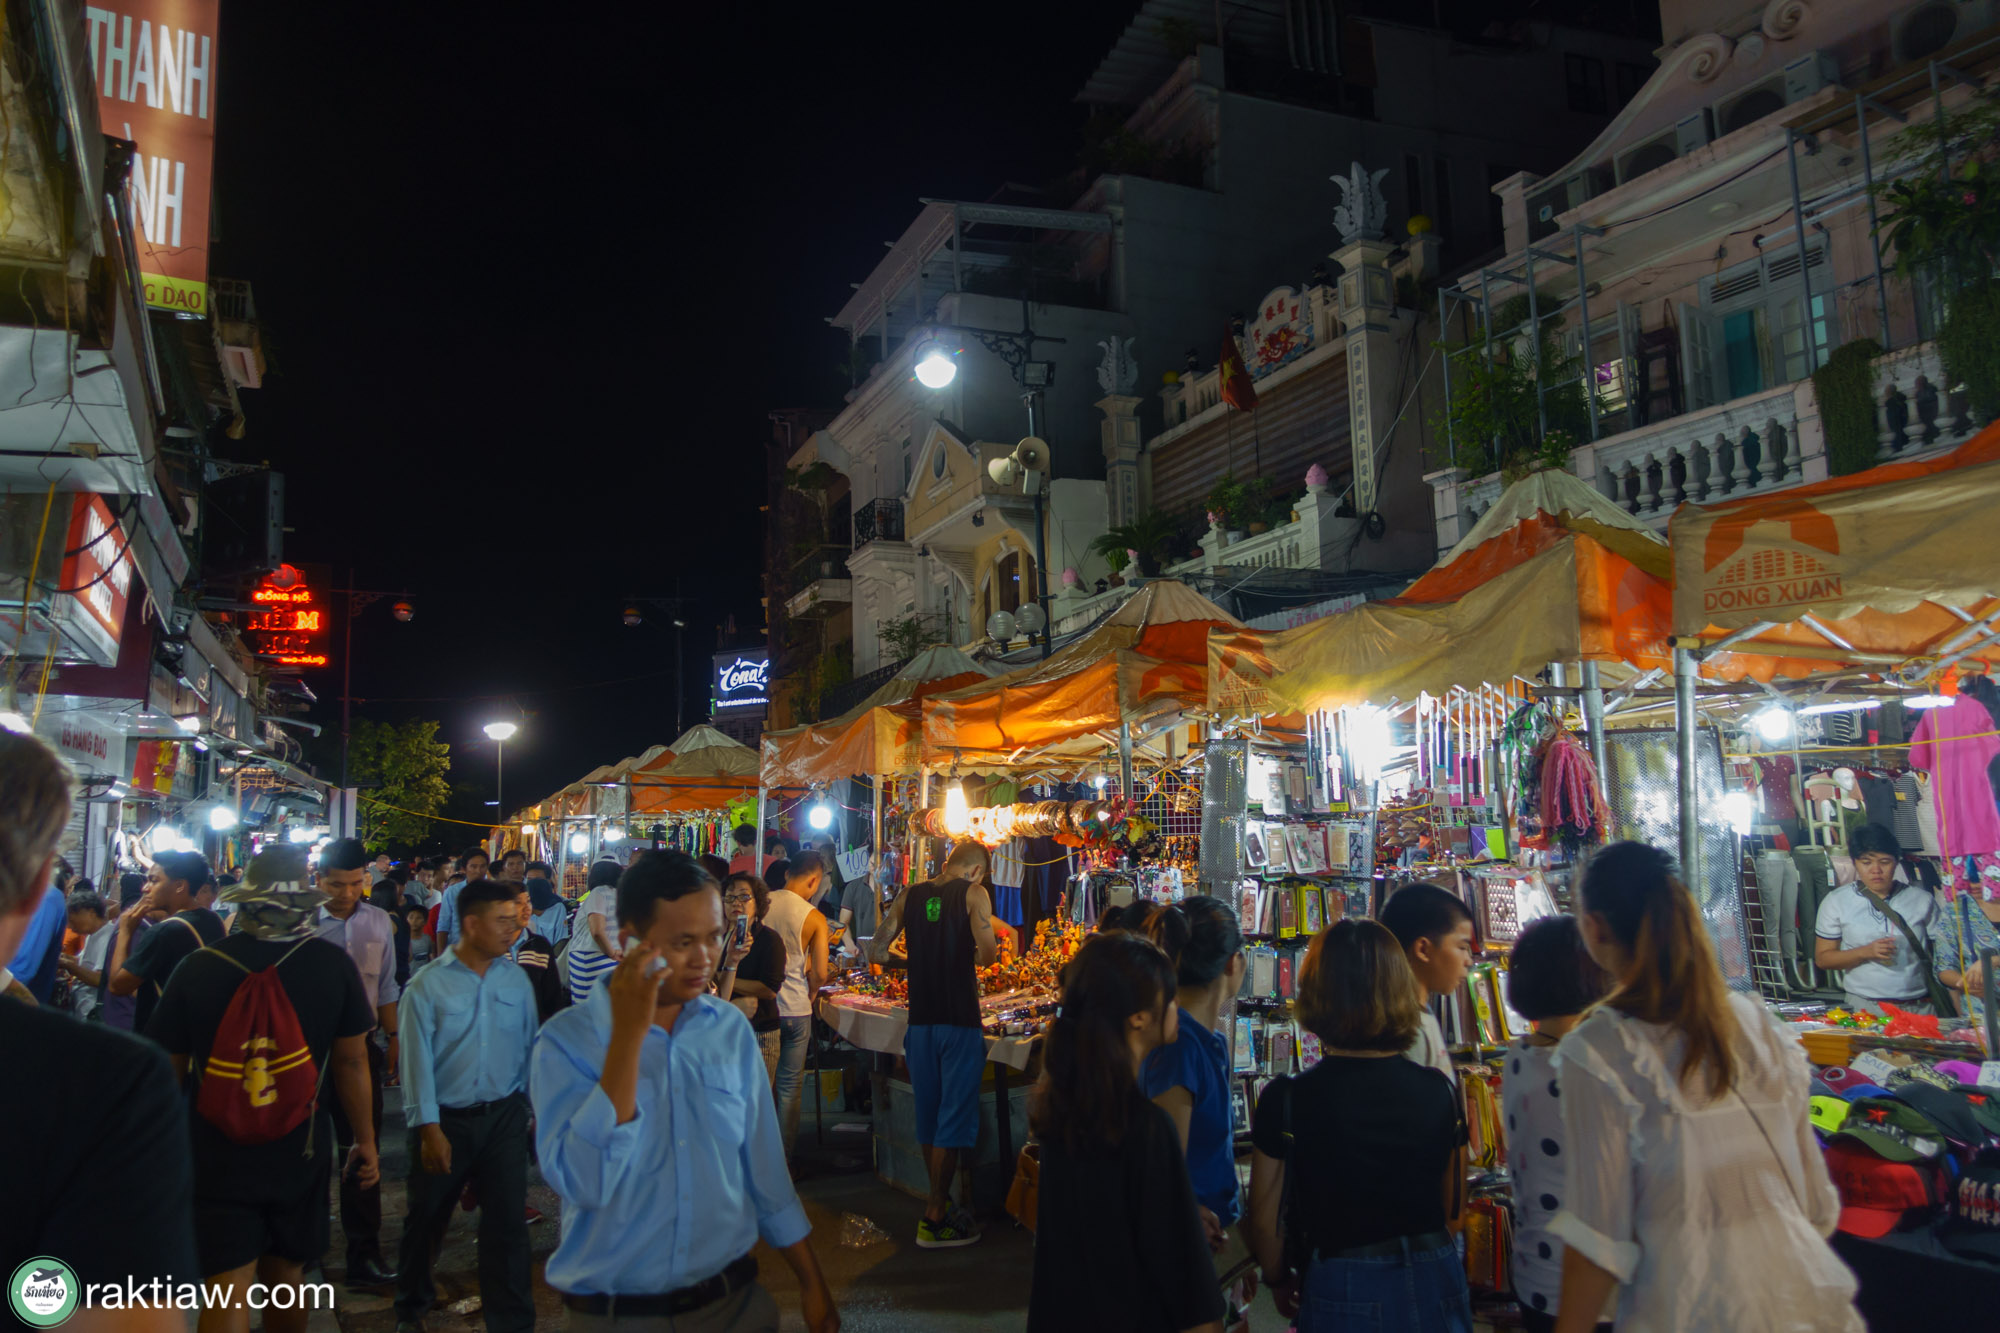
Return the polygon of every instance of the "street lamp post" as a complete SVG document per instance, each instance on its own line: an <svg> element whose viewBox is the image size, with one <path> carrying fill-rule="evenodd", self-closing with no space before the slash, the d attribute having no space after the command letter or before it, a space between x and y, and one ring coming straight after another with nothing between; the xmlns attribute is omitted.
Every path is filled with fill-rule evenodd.
<svg viewBox="0 0 2000 1333"><path fill-rule="evenodd" d="M644 595L628 597L623 615L624 623L629 626L636 626L645 622L642 605L650 606L667 614L675 631L676 649L675 689L676 721L674 736L679 737L684 731L684 707L685 703L684 674L685 655L684 651L685 611L688 599L677 594L669 596Z"/></svg>
<svg viewBox="0 0 2000 1333"><path fill-rule="evenodd" d="M1029 301L1022 299L1022 328L1017 332L939 325L929 326L936 332L964 334L973 338L1007 365L1022 391L1021 397L1028 416L1028 436L1039 437L1043 389L1052 383L1054 363L1031 360L1037 342L1063 343L1067 339L1037 334L1033 331ZM1041 654L1045 659L1051 655L1054 623L1051 613L1047 565L1045 494L1048 478L1045 474L1033 495L1036 533L1036 583L1033 597L1042 610ZM914 374L921 384L934 391L948 387L956 377L956 364L947 348L933 341L928 349L920 346L915 356Z"/></svg>
<svg viewBox="0 0 2000 1333"><path fill-rule="evenodd" d="M506 741L517 733L518 727L514 722L498 721L484 725L484 733L496 742L497 755L496 762L496 794L500 809L500 817L503 821L507 816L504 801L504 746Z"/></svg>
<svg viewBox="0 0 2000 1333"><path fill-rule="evenodd" d="M369 606L382 599L403 594L349 587L331 590L346 597L343 633L343 669L341 737L340 785L343 790L349 786L349 746L351 727L352 626L356 617ZM410 604L399 600L394 609L397 620L406 622L412 618Z"/></svg>

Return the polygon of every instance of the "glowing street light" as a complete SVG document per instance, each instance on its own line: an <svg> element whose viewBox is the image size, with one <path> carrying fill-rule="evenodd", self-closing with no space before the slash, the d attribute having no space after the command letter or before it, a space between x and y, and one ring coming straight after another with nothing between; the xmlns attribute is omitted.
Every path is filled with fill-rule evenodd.
<svg viewBox="0 0 2000 1333"><path fill-rule="evenodd" d="M958 365L947 347L932 339L918 349L915 357L914 374L921 385L932 390L940 390L946 388L955 380Z"/></svg>
<svg viewBox="0 0 2000 1333"><path fill-rule="evenodd" d="M505 721L496 721L485 725L483 729L486 735L497 743L496 773L496 795L504 818L504 746L506 741L514 736L519 729L516 723Z"/></svg>

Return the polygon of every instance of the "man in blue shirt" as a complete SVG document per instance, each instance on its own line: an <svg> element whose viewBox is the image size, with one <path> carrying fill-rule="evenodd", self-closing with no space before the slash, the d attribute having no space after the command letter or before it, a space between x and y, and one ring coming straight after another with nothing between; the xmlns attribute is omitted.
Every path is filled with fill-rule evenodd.
<svg viewBox="0 0 2000 1333"><path fill-rule="evenodd" d="M531 1079L541 1171L565 1202L563 1240L547 1263L546 1279L564 1295L570 1333L611 1333L615 1318L725 1333L777 1327L776 1305L758 1281L754 1248L760 1238L779 1251L800 1282L805 1326L813 1333L838 1333L839 1318L809 1240L810 1226L790 1180L763 1059L748 1020L733 1006L706 993L724 955L723 906L716 879L682 852L647 852L618 881L617 920L627 945L624 959L583 1004L550 1018L535 1049Z"/></svg>
<svg viewBox="0 0 2000 1333"><path fill-rule="evenodd" d="M66 895L52 883L44 889L18 948L5 966L29 991L39 1004L49 1004L52 995L66 916Z"/></svg>
<svg viewBox="0 0 2000 1333"><path fill-rule="evenodd" d="M399 1062L397 1004L400 993L396 975L394 920L388 912L364 900L371 864L361 840L349 838L332 842L319 852L317 886L327 897L313 918L315 933L344 950L355 963L368 1004L376 1011L378 1029L386 1039L386 1051L371 1039L365 1043L373 1111L373 1125L382 1124L382 1089L385 1066ZM391 1286L396 1274L382 1263L380 1250L381 1200L379 1184L364 1188L352 1172L342 1172L339 1190L340 1215L347 1242L347 1282L360 1285ZM333 1107L336 1145L343 1150L354 1141L352 1127L337 1101Z"/></svg>
<svg viewBox="0 0 2000 1333"><path fill-rule="evenodd" d="M440 954L447 952L458 937L460 915L459 898L467 884L488 878L490 859L483 848L473 846L461 854L460 862L462 873L462 880L445 888L442 894L436 928L436 943Z"/></svg>
<svg viewBox="0 0 2000 1333"><path fill-rule="evenodd" d="M530 1248L525 1217L529 1106L525 1095L529 1054L539 1018L528 975L506 956L521 926L514 886L480 878L468 882L459 893L459 942L411 979L399 1004L400 1070L409 1136L408 1212L400 1251L396 1305L399 1333L419 1333L434 1298L431 1240L443 1215L457 1203L467 1177L476 1172L480 1181L479 1274L487 1333L532 1333L534 1313L530 1284Z"/></svg>

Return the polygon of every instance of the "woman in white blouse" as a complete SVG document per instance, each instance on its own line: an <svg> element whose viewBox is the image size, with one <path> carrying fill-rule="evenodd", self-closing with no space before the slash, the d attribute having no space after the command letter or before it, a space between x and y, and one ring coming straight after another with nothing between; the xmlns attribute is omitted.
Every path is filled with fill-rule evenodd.
<svg viewBox="0 0 2000 1333"><path fill-rule="evenodd" d="M1591 861L1583 882L1581 923L1589 953L1618 981L1608 998L1562 1041L1558 1052L1569 1192L1548 1231L1566 1245L1557 1333L1588 1333L1615 1284L1618 1333L1778 1333L1861 1333L1865 1326L1852 1304L1857 1281L1824 1240L1835 1228L1840 1206L1808 1121L1809 1074L1802 1046L1753 996L1728 992L1697 908L1664 851L1629 841L1604 848Z"/></svg>

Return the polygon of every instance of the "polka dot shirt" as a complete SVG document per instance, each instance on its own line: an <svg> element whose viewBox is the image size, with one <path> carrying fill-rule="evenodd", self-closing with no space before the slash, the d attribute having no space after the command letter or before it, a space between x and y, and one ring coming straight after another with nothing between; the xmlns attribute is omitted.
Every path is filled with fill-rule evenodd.
<svg viewBox="0 0 2000 1333"><path fill-rule="evenodd" d="M1510 1045L1503 1064L1502 1107L1516 1206L1513 1276L1518 1299L1527 1308L1554 1314L1560 1289L1563 1245L1545 1230L1563 1204L1565 1171L1560 1090L1553 1068L1556 1047L1533 1045L1522 1037Z"/></svg>

